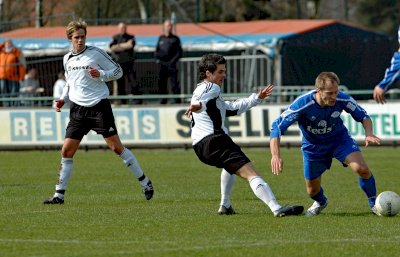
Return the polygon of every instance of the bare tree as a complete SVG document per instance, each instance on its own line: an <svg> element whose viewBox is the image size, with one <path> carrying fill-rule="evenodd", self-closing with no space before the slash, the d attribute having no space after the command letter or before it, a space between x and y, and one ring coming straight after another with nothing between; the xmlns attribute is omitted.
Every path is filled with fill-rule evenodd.
<svg viewBox="0 0 400 257"><path fill-rule="evenodd" d="M359 24L361 24L366 27L391 34L392 35L397 35L396 32L399 25L399 15L400 5L399 1L395 0L363 0L358 2L357 7L355 12L354 19L349 20Z"/></svg>
<svg viewBox="0 0 400 257"><path fill-rule="evenodd" d="M326 19L330 19L345 20L346 18L346 10L345 5L346 7L346 0L338 0L334 1L324 0L319 1L321 2L318 9L318 14L317 18Z"/></svg>
<svg viewBox="0 0 400 257"><path fill-rule="evenodd" d="M226 0L222 1L210 0L87 0L70 0L66 1L52 0L17 0L0 0L0 17L2 31L18 27L35 26L35 20L41 22L40 26L47 26L60 25L53 16L59 16L65 13L74 13L78 16L94 24L114 24L121 21L129 23L149 23L155 22L160 23L172 13L176 14L178 22L236 21L268 19L311 19L316 18L344 20L367 27L373 30L394 33L400 21L399 15L400 11L400 1L396 0L296 0L259 0L255 1L243 0ZM61 23L66 22L60 19Z"/></svg>
<svg viewBox="0 0 400 257"><path fill-rule="evenodd" d="M37 29L39 27L43 27L43 4L42 0L37 0L36 3L36 25Z"/></svg>
<svg viewBox="0 0 400 257"><path fill-rule="evenodd" d="M137 0L138 4L139 11L140 15L140 17L143 23L146 23L148 19L148 15L146 7L144 2L142 1L144 0Z"/></svg>

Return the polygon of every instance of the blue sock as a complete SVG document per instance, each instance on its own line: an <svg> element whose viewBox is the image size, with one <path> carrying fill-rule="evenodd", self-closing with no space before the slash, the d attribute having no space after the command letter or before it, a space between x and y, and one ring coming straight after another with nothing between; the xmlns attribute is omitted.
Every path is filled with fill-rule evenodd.
<svg viewBox="0 0 400 257"><path fill-rule="evenodd" d="M373 175L371 175L371 177L367 179L362 179L364 178L359 177L359 183L360 187L365 193L367 195L369 204L371 208L375 205L376 195L376 191L375 180Z"/></svg>
<svg viewBox="0 0 400 257"><path fill-rule="evenodd" d="M324 191L322 187L320 187L320 191L314 196L310 196L313 200L317 201L320 205L325 205L327 201L327 199L324 194Z"/></svg>

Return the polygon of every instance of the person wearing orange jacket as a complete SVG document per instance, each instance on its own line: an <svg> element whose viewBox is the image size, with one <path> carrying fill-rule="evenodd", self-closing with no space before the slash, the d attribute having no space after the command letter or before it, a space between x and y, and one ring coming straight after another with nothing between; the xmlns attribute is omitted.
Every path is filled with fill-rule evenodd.
<svg viewBox="0 0 400 257"><path fill-rule="evenodd" d="M26 64L25 59L21 50L15 47L11 39L7 39L2 43L0 45L0 80L1 98L18 97L20 86L20 81L24 80L26 72ZM17 101L3 101L3 106L9 107L12 106L16 106L20 103Z"/></svg>

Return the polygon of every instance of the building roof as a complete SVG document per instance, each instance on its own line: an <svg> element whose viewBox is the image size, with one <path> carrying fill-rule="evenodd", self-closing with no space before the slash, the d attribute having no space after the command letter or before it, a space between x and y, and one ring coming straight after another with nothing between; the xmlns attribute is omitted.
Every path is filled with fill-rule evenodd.
<svg viewBox="0 0 400 257"><path fill-rule="evenodd" d="M279 39L308 32L337 23L335 20L265 20L261 21L237 22L179 23L176 27L176 34L180 37L184 51L227 51L236 49L240 50L256 46L268 54L273 55L272 48ZM65 27L45 27L41 28L24 28L0 34L0 40L7 38L11 38L16 46L22 49L26 55L56 55L62 53L66 53L70 47L70 44L66 38ZM127 32L135 35L136 43L135 52L147 52L154 51L159 35L162 33L162 25L158 24L138 24L128 25ZM87 44L97 46L108 51L112 36L118 31L114 24L113 26L88 26L87 37Z"/></svg>

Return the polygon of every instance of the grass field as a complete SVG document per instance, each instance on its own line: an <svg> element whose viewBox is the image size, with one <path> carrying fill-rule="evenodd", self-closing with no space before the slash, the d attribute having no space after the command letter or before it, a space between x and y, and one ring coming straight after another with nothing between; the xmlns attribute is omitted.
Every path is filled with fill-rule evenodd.
<svg viewBox="0 0 400 257"><path fill-rule="evenodd" d="M67 192L65 205L44 206L42 200L53 193L59 164L59 151L36 151L0 152L0 256L47 256L51 257L84 256L281 256L372 256L400 256L400 215L391 218L377 217L370 213L366 198L358 186L357 176L334 160L333 168L323 176L323 184L330 203L320 216L310 218L306 216L275 218L262 202L255 197L247 182L237 179L232 198L232 204L239 214L232 216L217 216L220 195L219 182L220 170L200 163L192 150L133 150L143 168L151 178L156 191L152 201L146 201L138 184L119 158L107 150L91 150L87 152L80 150L74 160L74 169ZM244 149L264 178L270 185L281 204L301 204L307 208L312 202L306 195L302 174L302 159L299 148L282 149L282 155L285 162L285 172L280 176L273 176L270 171L270 158L269 149ZM376 178L378 192L389 190L400 193L400 148L377 147L363 150L366 159Z"/></svg>

